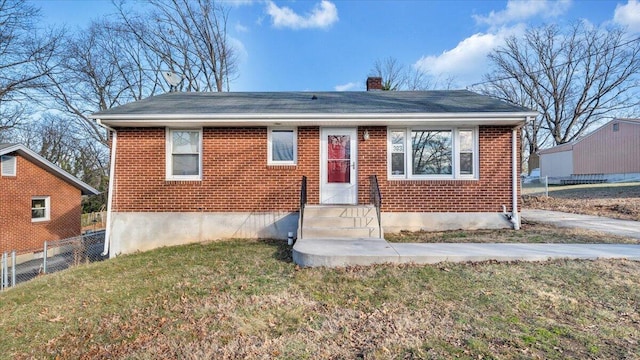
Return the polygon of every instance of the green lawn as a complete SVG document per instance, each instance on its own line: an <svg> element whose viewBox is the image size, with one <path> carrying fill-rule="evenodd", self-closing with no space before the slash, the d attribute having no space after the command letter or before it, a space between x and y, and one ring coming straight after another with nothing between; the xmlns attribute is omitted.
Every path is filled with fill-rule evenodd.
<svg viewBox="0 0 640 360"><path fill-rule="evenodd" d="M494 358L526 359L605 358L640 358L640 263L627 261L556 261L541 263L496 263L440 264L432 266L398 266L386 265L337 269L300 269L291 263L289 248L281 242L238 240L167 248L126 256L41 277L0 294L0 356L4 358L131 359L281 358L285 359Z"/></svg>

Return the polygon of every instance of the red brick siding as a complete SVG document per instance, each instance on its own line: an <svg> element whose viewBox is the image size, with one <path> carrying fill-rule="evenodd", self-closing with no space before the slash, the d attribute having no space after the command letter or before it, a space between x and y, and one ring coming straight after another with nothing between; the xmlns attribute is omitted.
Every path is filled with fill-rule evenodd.
<svg viewBox="0 0 640 360"><path fill-rule="evenodd" d="M41 249L44 241L56 240L81 235L81 191L60 178L28 160L18 155L16 177L0 177L0 235L0 252L16 250L18 252ZM50 221L31 222L31 198L35 196L50 196Z"/></svg>
<svg viewBox="0 0 640 360"><path fill-rule="evenodd" d="M298 166L267 166L267 128L204 128L203 133L203 181L165 181L165 128L126 128L118 129L114 210L130 212L226 212L272 211L276 210L295 211L298 207L301 176L308 175L308 196L311 201L319 196L318 180L319 176L319 129L315 127L299 127L298 132Z"/></svg>
<svg viewBox="0 0 640 360"><path fill-rule="evenodd" d="M165 181L165 128L123 128L118 130L114 210L126 212L199 212L296 211L298 206L301 175L308 176L308 198L310 204L317 204L319 197L320 141L318 127L299 127L298 132L298 166L267 166L267 128L204 128L203 133L203 181ZM383 211L396 212L500 212L503 204L511 209L511 127L480 127L480 180L387 181L386 127L360 127L358 131L358 167L359 203L369 203L369 175L377 173L383 197ZM365 128L370 133L370 140L362 141Z"/></svg>
<svg viewBox="0 0 640 360"><path fill-rule="evenodd" d="M415 180L387 180L387 127L367 127L371 138L367 141L362 141L362 136L365 128L359 128L359 203L369 203L369 175L377 174L383 199L382 210L388 212L500 212L503 204L511 210L511 140L512 130L508 127L488 127L484 126L479 128L480 170L480 180L435 180L431 181Z"/></svg>

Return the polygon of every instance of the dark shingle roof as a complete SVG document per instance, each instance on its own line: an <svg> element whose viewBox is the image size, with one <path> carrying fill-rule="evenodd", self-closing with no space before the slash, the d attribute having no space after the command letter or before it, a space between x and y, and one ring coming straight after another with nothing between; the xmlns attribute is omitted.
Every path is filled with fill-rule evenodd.
<svg viewBox="0 0 640 360"><path fill-rule="evenodd" d="M443 113L506 113L531 112L531 110L517 106L486 96L463 90L445 90L441 91L406 91L398 92L382 91L360 92L233 92L219 93L177 92L158 95L93 114L93 118L108 118L112 116L169 115L184 115L207 114L215 115L230 114L242 115L275 114L378 114Z"/></svg>

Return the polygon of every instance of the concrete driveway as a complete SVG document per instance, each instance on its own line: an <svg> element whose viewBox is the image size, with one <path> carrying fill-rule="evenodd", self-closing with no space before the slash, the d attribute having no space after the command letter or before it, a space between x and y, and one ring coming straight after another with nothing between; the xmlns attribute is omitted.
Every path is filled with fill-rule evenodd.
<svg viewBox="0 0 640 360"><path fill-rule="evenodd" d="M553 211L526 209L521 212L522 219L539 223L546 223L558 227L586 229L621 236L635 238L640 240L640 222L627 220L620 220L603 217L576 214Z"/></svg>

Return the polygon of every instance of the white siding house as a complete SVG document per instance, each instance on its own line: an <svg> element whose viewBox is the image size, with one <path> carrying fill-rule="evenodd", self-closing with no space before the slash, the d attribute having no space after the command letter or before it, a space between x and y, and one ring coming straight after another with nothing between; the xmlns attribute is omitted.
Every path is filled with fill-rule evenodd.
<svg viewBox="0 0 640 360"><path fill-rule="evenodd" d="M640 119L614 119L581 139L575 141L539 151L541 176L547 176L551 178L560 178L590 175L598 176L609 181L640 178Z"/></svg>

